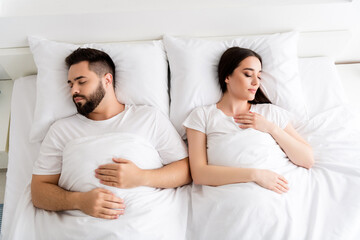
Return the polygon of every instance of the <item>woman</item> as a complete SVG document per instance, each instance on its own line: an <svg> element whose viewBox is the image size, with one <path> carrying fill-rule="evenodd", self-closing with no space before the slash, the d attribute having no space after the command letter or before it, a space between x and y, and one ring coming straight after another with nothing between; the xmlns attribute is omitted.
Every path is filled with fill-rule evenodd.
<svg viewBox="0 0 360 240"><path fill-rule="evenodd" d="M195 184L199 184L216 186L226 184L252 181L263 187L279 193L287 192L288 188L286 179L280 175L268 170L253 168L237 168L231 167L231 161L229 158L230 166L216 166L208 163L206 151L207 147L206 143L212 135L227 134L233 131L235 134L242 130L249 129L254 129L263 133L268 134L275 140L288 157L293 164L307 168L311 168L314 162L311 148L294 129L289 121L285 111L271 104L260 88L262 60L260 56L251 50L237 47L233 47L224 52L220 60L218 68L219 81L223 94L221 100L216 104L195 109L186 120L184 124L187 128L187 135L189 146L191 173ZM270 121L266 118L275 118L270 114L277 115L278 123ZM198 128L205 127L207 131L203 132ZM201 122L204 126L196 126ZM227 160L222 159L225 163L227 165ZM277 124L282 123L283 127ZM216 149L216 151L221 151L221 149ZM259 136L260 139L265 136Z"/></svg>
<svg viewBox="0 0 360 240"><path fill-rule="evenodd" d="M195 184L192 196L194 229L193 239L216 239L226 232L225 239L238 239L240 233L245 235L245 231L234 232L232 228L241 229L240 225L245 224L247 218L239 219L244 215L258 216L266 212L270 215L278 215L287 214L284 209L286 204L275 195L269 194L275 192L280 194L289 191L289 183L279 172L287 173L299 167L303 167L302 174L306 174L305 168L311 168L314 161L311 147L295 130L292 126L287 112L279 107L272 105L259 87L261 83L262 60L258 54L248 49L233 47L225 51L220 60L218 67L219 83L223 92L223 96L217 104L199 107L193 110L184 123L187 133L191 174ZM269 224L265 216L262 220L256 219L257 223ZM252 184L254 183L264 188L265 192ZM221 229L218 236L215 229ZM210 186L223 186L218 189ZM269 234L276 236L270 229ZM198 224L207 220L207 224ZM231 225L236 222L236 226Z"/></svg>

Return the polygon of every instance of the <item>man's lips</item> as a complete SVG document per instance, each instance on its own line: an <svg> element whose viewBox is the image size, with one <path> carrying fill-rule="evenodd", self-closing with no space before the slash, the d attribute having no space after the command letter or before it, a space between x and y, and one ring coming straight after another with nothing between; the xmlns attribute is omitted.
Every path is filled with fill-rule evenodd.
<svg viewBox="0 0 360 240"><path fill-rule="evenodd" d="M75 97L73 98L75 103L80 101L84 99L83 97Z"/></svg>

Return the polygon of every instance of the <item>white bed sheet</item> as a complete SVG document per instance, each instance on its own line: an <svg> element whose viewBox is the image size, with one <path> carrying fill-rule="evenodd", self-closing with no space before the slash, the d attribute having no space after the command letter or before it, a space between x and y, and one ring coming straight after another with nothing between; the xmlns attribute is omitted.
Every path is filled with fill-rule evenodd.
<svg viewBox="0 0 360 240"><path fill-rule="evenodd" d="M360 131L354 131L352 120L352 114L345 106L340 106L328 110L314 117L300 128L298 130L312 146L314 152L315 164L312 169L308 170L290 163L280 165L282 159L278 157L271 158L269 166L265 165L261 168L270 169L284 176L289 182L290 190L285 194L280 195L261 187L254 183L246 183L230 184L217 187L194 185L191 194L192 201L191 240L215 240L219 239L234 240L239 239L248 240L307 239L328 239L332 240L353 239L360 239ZM241 151L241 159L252 159L262 161L267 158L263 156L259 158L252 152ZM237 138L227 140L221 139L221 144L234 146L234 142L244 141L239 134ZM231 151L239 154L238 149L230 149L222 155L229 155Z"/></svg>
<svg viewBox="0 0 360 240"><path fill-rule="evenodd" d="M71 191L87 192L96 188L104 188L109 190L117 196L123 198L126 205L125 213L116 219L110 220L95 218L80 211L73 211L53 212L35 208L32 203L30 186L26 188L20 199L11 228L10 235L3 235L7 239L26 239L30 240L45 239L117 239L143 239L166 240L170 239L179 240L184 240L186 235L189 200L189 186L180 187L175 189L162 189L143 186L129 189L121 189L102 185L95 177L93 172L99 165L108 163L113 156L130 159L139 167L143 169L155 169L162 166L162 161L159 154L150 142L134 134L122 133L110 133L94 136L78 138L71 141L65 146L64 150L61 176L59 180L59 186Z"/></svg>
<svg viewBox="0 0 360 240"><path fill-rule="evenodd" d="M16 208L18 202L21 195L31 179L33 162L37 158L39 151L40 143L30 143L29 138L30 130L32 123L35 104L36 82L36 76L32 75L24 78L17 79L14 83L11 106L11 115L9 147L10 145L8 166L6 180L6 185L4 203L4 208L1 232L2 236L9 230Z"/></svg>
<svg viewBox="0 0 360 240"><path fill-rule="evenodd" d="M18 201L21 195L30 181L32 172L32 166L34 161L37 157L41 143L29 143L29 134L32 123L35 103L36 81L36 75L15 80L13 91L11 113L10 146L4 209L2 227L2 234L7 234L11 226ZM305 125L297 130L315 147L315 159L322 159L319 168L325 168L332 169L340 174L351 174L358 178L360 183L359 171L360 165L360 149L352 148L346 148L346 144L353 145L352 139L358 139L357 136L346 137L352 133L347 130L341 129L341 121L352 117L349 110L345 107L341 107L343 99L339 99L339 104L332 105L321 114L314 115L311 121L311 125ZM360 193L354 192L348 192L356 201L360 202ZM350 225L356 224L360 225L357 220ZM342 118L335 118L332 116L342 116ZM336 122L337 127L332 128ZM318 129L314 135L314 129ZM326 133L328 137L324 137ZM321 200L318 204L322 204ZM312 66L307 63L307 66ZM352 171L349 170L353 167Z"/></svg>

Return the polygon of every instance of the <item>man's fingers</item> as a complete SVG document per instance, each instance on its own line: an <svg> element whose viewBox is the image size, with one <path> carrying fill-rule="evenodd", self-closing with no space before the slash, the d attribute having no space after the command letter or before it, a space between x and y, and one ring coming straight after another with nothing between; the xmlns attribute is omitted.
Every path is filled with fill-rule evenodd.
<svg viewBox="0 0 360 240"><path fill-rule="evenodd" d="M123 215L124 213L125 212L121 212L118 214L112 214L112 212L107 212L104 210L103 212L100 212L94 216L96 217L106 219L116 219L120 216L118 215Z"/></svg>
<svg viewBox="0 0 360 240"><path fill-rule="evenodd" d="M122 198L118 197L113 193L109 190L102 188L98 188L100 192L104 193L104 195L102 197L103 200L108 202L112 202L118 204L123 204L124 202L124 200Z"/></svg>
<svg viewBox="0 0 360 240"><path fill-rule="evenodd" d="M115 182L117 178L113 176L104 175L100 174L95 174L95 177L103 181L110 182Z"/></svg>
<svg viewBox="0 0 360 240"><path fill-rule="evenodd" d="M99 169L106 170L115 170L119 167L118 166L117 164L110 163L112 164L107 164L101 165L97 168Z"/></svg>
<svg viewBox="0 0 360 240"><path fill-rule="evenodd" d="M99 214L110 215L110 216L113 215L123 215L124 213L124 209L116 209L102 208L99 212Z"/></svg>
<svg viewBox="0 0 360 240"><path fill-rule="evenodd" d="M105 200L105 201L119 204L123 204L124 202L124 200L123 199L116 196L112 194L111 195L107 195L102 198Z"/></svg>
<svg viewBox="0 0 360 240"><path fill-rule="evenodd" d="M99 214L94 217L96 217L104 219L108 219L111 220L119 218L118 217L118 215L111 215Z"/></svg>
<svg viewBox="0 0 360 240"><path fill-rule="evenodd" d="M95 172L98 174L112 176L116 176L117 172L116 170L104 168L98 168L100 169L96 169Z"/></svg>
<svg viewBox="0 0 360 240"><path fill-rule="evenodd" d="M108 202L104 202L103 205L103 207L109 209L124 210L125 208L125 204L121 203Z"/></svg>
<svg viewBox="0 0 360 240"><path fill-rule="evenodd" d="M112 158L112 160L116 163L127 163L130 161L125 159L119 158Z"/></svg>
<svg viewBox="0 0 360 240"><path fill-rule="evenodd" d="M98 188L95 190L99 190L97 191L110 195L115 197L114 193L109 190L102 188Z"/></svg>
<svg viewBox="0 0 360 240"><path fill-rule="evenodd" d="M110 181L106 181L100 180L100 183L104 185L118 188L122 188L121 184L120 184L117 182Z"/></svg>

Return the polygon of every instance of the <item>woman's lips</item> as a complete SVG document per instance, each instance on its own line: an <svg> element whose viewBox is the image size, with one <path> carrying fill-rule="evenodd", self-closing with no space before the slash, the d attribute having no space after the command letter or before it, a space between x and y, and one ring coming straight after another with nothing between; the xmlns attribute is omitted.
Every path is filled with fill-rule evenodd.
<svg viewBox="0 0 360 240"><path fill-rule="evenodd" d="M250 92L254 94L255 94L257 90L255 89L249 89Z"/></svg>

